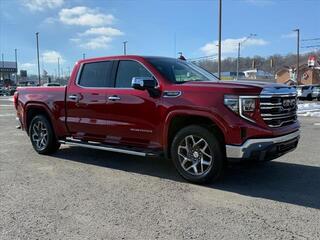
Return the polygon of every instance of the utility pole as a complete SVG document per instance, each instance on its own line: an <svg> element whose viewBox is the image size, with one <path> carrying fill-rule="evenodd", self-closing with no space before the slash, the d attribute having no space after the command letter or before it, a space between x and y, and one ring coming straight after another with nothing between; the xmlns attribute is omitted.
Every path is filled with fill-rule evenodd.
<svg viewBox="0 0 320 240"><path fill-rule="evenodd" d="M297 63L296 72L296 81L298 85L300 84L299 77L299 63L300 65L299 61L300 63L299 59L300 61L299 57L300 41L300 29L296 29L292 31L298 32L297 33L297 54L296 65Z"/></svg>
<svg viewBox="0 0 320 240"><path fill-rule="evenodd" d="M14 51L15 49L15 56L16 70L16 85L18 82L18 69L17 54L17 50L15 47Z"/></svg>
<svg viewBox="0 0 320 240"><path fill-rule="evenodd" d="M58 57L58 77L60 80L60 57Z"/></svg>
<svg viewBox="0 0 320 240"><path fill-rule="evenodd" d="M221 41L222 33L221 35L222 29L222 0L219 0L219 35L218 44L219 42L218 49L218 78L221 79Z"/></svg>
<svg viewBox="0 0 320 240"><path fill-rule="evenodd" d="M2 60L2 66L4 69L4 55L2 52L1 56ZM3 73L1 73L0 78L1 81L3 77Z"/></svg>
<svg viewBox="0 0 320 240"><path fill-rule="evenodd" d="M123 44L123 52L125 56L127 52L126 47L128 41L124 41Z"/></svg>
<svg viewBox="0 0 320 240"><path fill-rule="evenodd" d="M36 32L36 40L37 52L37 56L38 72L38 83L40 87L41 85L40 71L40 67L39 52L39 40L38 38L39 32Z"/></svg>
<svg viewBox="0 0 320 240"><path fill-rule="evenodd" d="M237 65L237 73L236 78L238 81L239 77L239 71L240 57L240 49L241 45L240 47L241 43L239 41L238 46L238 50Z"/></svg>
<svg viewBox="0 0 320 240"><path fill-rule="evenodd" d="M83 55L83 61L86 57L85 53L84 52Z"/></svg>
<svg viewBox="0 0 320 240"><path fill-rule="evenodd" d="M174 53L173 57L176 58L176 31L174 34Z"/></svg>
<svg viewBox="0 0 320 240"><path fill-rule="evenodd" d="M240 58L240 54L241 44L245 43L247 40L253 37L257 36L257 34L252 34L252 33L247 37L243 40L244 41L238 43L238 50L237 65L237 79L239 78L239 74Z"/></svg>

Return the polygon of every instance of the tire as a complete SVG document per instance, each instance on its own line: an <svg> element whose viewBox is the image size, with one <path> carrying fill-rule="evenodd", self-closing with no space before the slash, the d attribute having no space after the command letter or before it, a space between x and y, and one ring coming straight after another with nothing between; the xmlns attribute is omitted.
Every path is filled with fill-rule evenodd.
<svg viewBox="0 0 320 240"><path fill-rule="evenodd" d="M307 97L308 102L309 101L312 101L313 99L311 94L310 93Z"/></svg>
<svg viewBox="0 0 320 240"><path fill-rule="evenodd" d="M191 182L196 183L200 183L213 182L219 179L223 174L226 161L220 143L214 134L207 129L207 128L195 125L190 125L180 130L174 138L171 147L171 158L177 170L182 177Z"/></svg>
<svg viewBox="0 0 320 240"><path fill-rule="evenodd" d="M60 144L57 140L54 133L53 129L50 123L47 118L43 115L36 115L32 120L29 129L29 135L32 145L36 152L40 154L50 154L55 152L60 148Z"/></svg>

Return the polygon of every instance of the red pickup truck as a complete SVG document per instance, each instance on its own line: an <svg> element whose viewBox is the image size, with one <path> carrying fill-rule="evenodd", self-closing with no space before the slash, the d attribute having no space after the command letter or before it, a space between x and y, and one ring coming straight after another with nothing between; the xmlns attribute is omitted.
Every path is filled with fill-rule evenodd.
<svg viewBox="0 0 320 240"><path fill-rule="evenodd" d="M299 140L299 125L296 114L296 90L286 85L248 81L220 81L214 75L187 61L172 58L132 56L126 55L82 60L76 63L67 86L63 87L20 87L15 94L14 101L20 126L27 132L34 148L39 154L49 154L58 150L61 144L74 145L142 156L163 156L172 160L178 172L187 180L199 183L218 179L222 174L227 161L242 161L246 160L265 161L274 159L296 148Z"/></svg>

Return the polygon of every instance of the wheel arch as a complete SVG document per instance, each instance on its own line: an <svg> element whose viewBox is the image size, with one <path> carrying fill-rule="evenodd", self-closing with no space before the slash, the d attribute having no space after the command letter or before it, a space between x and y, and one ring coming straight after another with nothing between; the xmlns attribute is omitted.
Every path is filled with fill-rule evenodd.
<svg viewBox="0 0 320 240"><path fill-rule="evenodd" d="M210 114L202 112L195 111L186 113L185 111L176 111L170 113L167 117L165 123L165 128L163 132L164 153L166 158L170 158L171 153L170 153L172 141L177 132L183 128L190 125L199 125L204 127L211 131L213 131L219 140L223 148L223 152L225 152L225 141L224 128L220 121L216 118Z"/></svg>
<svg viewBox="0 0 320 240"><path fill-rule="evenodd" d="M56 137L56 130L54 125L52 119L50 111L44 104L38 103L28 103L25 108L25 121L24 123L27 134L29 134L29 128L32 120L35 116L40 115L44 115L48 120L51 125L55 135Z"/></svg>

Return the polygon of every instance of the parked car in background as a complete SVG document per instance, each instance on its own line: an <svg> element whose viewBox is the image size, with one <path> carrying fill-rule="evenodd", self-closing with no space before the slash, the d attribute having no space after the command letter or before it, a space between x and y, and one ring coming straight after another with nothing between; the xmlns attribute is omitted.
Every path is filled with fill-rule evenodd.
<svg viewBox="0 0 320 240"><path fill-rule="evenodd" d="M3 86L1 87L0 88L0 96L4 96L6 91L5 92L5 88Z"/></svg>
<svg viewBox="0 0 320 240"><path fill-rule="evenodd" d="M315 86L313 88L312 95L313 99L318 99L316 100L320 101L320 85Z"/></svg>
<svg viewBox="0 0 320 240"><path fill-rule="evenodd" d="M10 96L14 95L15 92L17 88L16 86L9 86L8 89L8 95Z"/></svg>
<svg viewBox="0 0 320 240"><path fill-rule="evenodd" d="M60 86L60 84L55 82L50 82L52 83L46 83L42 85L45 86L49 86L47 87L52 86Z"/></svg>
<svg viewBox="0 0 320 240"><path fill-rule="evenodd" d="M303 86L300 86L300 90L298 87L297 90L298 98L302 100L307 100L312 101L314 97L313 96L313 92L314 86L312 85L307 85Z"/></svg>

